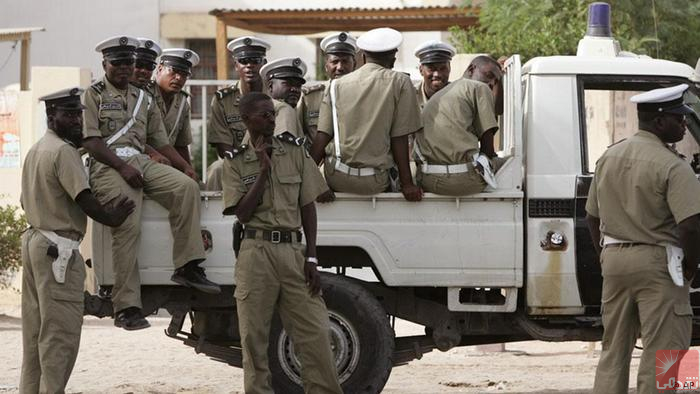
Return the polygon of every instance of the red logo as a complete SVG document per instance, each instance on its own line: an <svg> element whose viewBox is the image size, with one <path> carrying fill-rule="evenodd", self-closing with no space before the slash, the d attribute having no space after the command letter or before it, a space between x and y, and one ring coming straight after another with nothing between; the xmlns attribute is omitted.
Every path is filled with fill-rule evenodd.
<svg viewBox="0 0 700 394"><path fill-rule="evenodd" d="M658 350L656 353L656 388L659 390L696 390L700 387L700 353L694 349L689 350Z"/></svg>

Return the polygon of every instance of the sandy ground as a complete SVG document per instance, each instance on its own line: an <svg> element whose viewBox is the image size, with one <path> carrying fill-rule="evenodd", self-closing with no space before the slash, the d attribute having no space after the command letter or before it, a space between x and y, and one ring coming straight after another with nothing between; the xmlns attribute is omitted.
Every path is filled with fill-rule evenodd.
<svg viewBox="0 0 700 394"><path fill-rule="evenodd" d="M169 322L168 318L150 317L152 328L130 333L112 326L112 320L87 317L84 324L80 352L67 391L71 392L96 393L242 393L243 371L214 361L165 336L164 331ZM383 392L399 394L456 393L590 393L600 348L593 353L588 350L588 344L580 342L554 343L532 341L507 344L505 353L485 353L474 347L457 348L444 353L436 350L406 365L394 369ZM21 362L21 325L19 304L20 296L16 291L0 290L0 393L17 393ZM414 335L420 327L404 322L397 322L396 330L399 335ZM640 355L635 351L630 383L633 387Z"/></svg>

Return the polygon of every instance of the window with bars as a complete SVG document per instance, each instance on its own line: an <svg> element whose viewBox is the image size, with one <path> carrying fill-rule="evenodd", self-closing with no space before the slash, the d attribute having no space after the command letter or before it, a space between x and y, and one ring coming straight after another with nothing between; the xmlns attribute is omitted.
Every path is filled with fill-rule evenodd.
<svg viewBox="0 0 700 394"><path fill-rule="evenodd" d="M200 61L199 65L193 68L191 79L196 79L213 80L217 78L216 67L216 50L215 39L189 39L185 42L186 47L196 52L200 57ZM202 88L198 87L191 90L191 115L193 119L202 119L201 102L202 98L201 89ZM214 86L209 86L207 89L207 99L209 102L219 87Z"/></svg>

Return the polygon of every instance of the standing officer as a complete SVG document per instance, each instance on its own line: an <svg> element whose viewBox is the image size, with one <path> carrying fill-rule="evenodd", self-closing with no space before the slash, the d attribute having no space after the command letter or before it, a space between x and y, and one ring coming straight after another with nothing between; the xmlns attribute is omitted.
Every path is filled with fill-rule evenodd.
<svg viewBox="0 0 700 394"><path fill-rule="evenodd" d="M481 82L462 78L451 83L433 95L423 108L422 114L424 129L415 135L415 156L417 172L417 182L425 191L443 195L458 196L481 192L487 187L487 180L494 184L491 160L496 157L493 144L493 136L498 129L493 98L488 86Z"/></svg>
<svg viewBox="0 0 700 394"><path fill-rule="evenodd" d="M405 74L391 70L395 62L397 50L403 40L400 32L389 28L379 28L367 32L357 40L358 47L364 51L365 64L354 72L332 81L321 105L317 135L312 146L312 156L318 164L323 159L325 147L333 139L333 155L327 158L324 168L327 182L332 190L367 195L384 192L390 189L390 169L397 165L401 191L408 201L420 201L423 193L413 182L409 166L408 135L420 130L422 126L415 92L409 77Z"/></svg>
<svg viewBox="0 0 700 394"><path fill-rule="evenodd" d="M414 54L419 58L420 63L419 70L422 77L422 81L415 85L417 99L421 110L430 97L449 83L449 77L451 70L450 61L457 51L452 45L435 40L430 40L416 47Z"/></svg>
<svg viewBox="0 0 700 394"><path fill-rule="evenodd" d="M335 79L347 74L355 70L356 64L355 56L357 51L356 40L353 36L345 32L328 35L321 41L320 46L325 55L324 71L330 80ZM302 87L302 95L296 109L305 135L308 141L312 142L316 135L320 108L324 92L329 84L327 80L309 87Z"/></svg>
<svg viewBox="0 0 700 394"><path fill-rule="evenodd" d="M271 47L267 41L251 36L244 36L229 42L227 48L232 54L234 61L234 67L240 79L232 85L217 91L211 103L211 113L207 128L209 144L215 147L219 158L230 156L231 152L242 144L246 131L238 110L238 103L242 95L252 92L262 92L264 85L260 73L260 69L266 62L266 53ZM219 160L213 163L208 169L206 185L208 190L222 190L221 178L223 161Z"/></svg>
<svg viewBox="0 0 700 394"><path fill-rule="evenodd" d="M155 102L161 114L170 145L174 147L177 152L187 163L191 163L189 146L192 142L192 137L190 119L190 105L188 101L188 95L183 88L191 74L191 68L199 64L199 56L193 51L182 48L164 49L157 68L155 81L150 81L148 90L152 92Z"/></svg>
<svg viewBox="0 0 700 394"><path fill-rule="evenodd" d="M267 86L273 101L275 112L275 136L285 132L289 132L296 137L303 137L301 125L296 113L295 108L299 100L301 92L301 86L306 82L304 76L307 70L306 64L300 58L283 58L268 63L261 68L260 73L264 81L267 81Z"/></svg>
<svg viewBox="0 0 700 394"><path fill-rule="evenodd" d="M337 377L334 359L330 346L328 313L320 293L321 279L316 267L316 213L314 201L327 188L318 170L299 140L286 133L273 138L275 122L272 100L264 94L256 92L245 95L240 101L239 110L250 134L251 146L241 146L240 152L224 162L224 215L235 214L241 222L246 224L245 235L235 266L236 298L243 355L245 393L272 393L271 376L268 366L268 347L272 315L277 308L282 321L292 338L301 361L303 386L306 393L342 393ZM306 242L305 253L299 229L303 226Z"/></svg>
<svg viewBox="0 0 700 394"><path fill-rule="evenodd" d="M93 196L77 149L82 143L83 107L80 101L82 89L70 88L40 98L46 105L48 131L29 151L23 165L21 203L31 227L22 235L22 322L23 356L20 385L20 393L63 393L78 354L83 318L83 297L85 273L84 263L78 248L86 229L86 214L95 220L109 226L119 226L134 210L134 202L124 198L117 198L115 205L103 206Z"/></svg>
<svg viewBox="0 0 700 394"><path fill-rule="evenodd" d="M206 279L203 269L198 266L205 259L200 226L200 197L194 169L169 145L158 108L147 105L144 91L129 84L129 78L133 73L134 53L138 40L125 36L108 39L98 44L95 50L103 53L105 77L87 90L85 100L87 108L84 146L91 156L90 181L97 198L104 203L111 201L120 193L130 197L136 204L135 213L122 225L112 230L112 260L115 276L112 298L115 314L115 325L132 331L150 326L141 313L140 280L137 259L142 201L144 193L170 211L169 218L174 242L172 255L175 272L170 280L209 293L220 293L219 286ZM177 169L152 161L143 153L146 142L168 158Z"/></svg>
<svg viewBox="0 0 700 394"><path fill-rule="evenodd" d="M586 206L588 224L596 250L600 255L603 279L602 300L603 335L602 344L603 348L596 373L594 393L624 393L628 391L629 367L632 351L640 333L644 347L637 379L637 390L641 393L656 393L657 371L655 367L656 351L689 349L693 315L689 299L689 284L696 272L700 257L700 185L689 165L667 145L682 140L687 125L684 116L694 113L683 101L682 94L689 86L679 85L673 87L654 90L631 97L637 105L640 132L612 146L598 159ZM667 269L668 259L682 261L676 280L672 278L676 271Z"/></svg>
<svg viewBox="0 0 700 394"><path fill-rule="evenodd" d="M156 67L156 60L162 53L161 47L154 41L147 38L138 38L139 44L136 50L134 69L130 82L137 87L144 89L151 80L152 74Z"/></svg>

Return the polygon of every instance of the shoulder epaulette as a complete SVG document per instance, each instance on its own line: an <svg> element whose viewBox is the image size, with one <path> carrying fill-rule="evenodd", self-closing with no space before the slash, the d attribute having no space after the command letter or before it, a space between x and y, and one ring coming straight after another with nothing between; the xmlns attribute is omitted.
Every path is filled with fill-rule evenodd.
<svg viewBox="0 0 700 394"><path fill-rule="evenodd" d="M226 154L226 158L231 160L235 158L237 156L242 153L247 149L248 145L244 144L237 148L233 148L231 151L227 151Z"/></svg>
<svg viewBox="0 0 700 394"><path fill-rule="evenodd" d="M216 91L216 95L219 100L220 100L229 95L234 93L237 89L232 86L228 86L230 87L223 88Z"/></svg>
<svg viewBox="0 0 700 394"><path fill-rule="evenodd" d="M103 81L99 81L91 85L91 87L96 93L101 94L104 90L106 87L105 83Z"/></svg>
<svg viewBox="0 0 700 394"><path fill-rule="evenodd" d="M284 142L297 146L302 146L305 142L305 138L301 137L295 137L292 133L288 132L284 132L276 136L277 139Z"/></svg>
<svg viewBox="0 0 700 394"><path fill-rule="evenodd" d="M301 89L303 94L307 95L311 93L316 91L320 91L325 89L325 85L323 84L315 84L317 85L307 86L303 86Z"/></svg>
<svg viewBox="0 0 700 394"><path fill-rule="evenodd" d="M151 80L147 82L148 83L144 86L144 90L152 95L155 93L156 83L156 81L152 80Z"/></svg>

